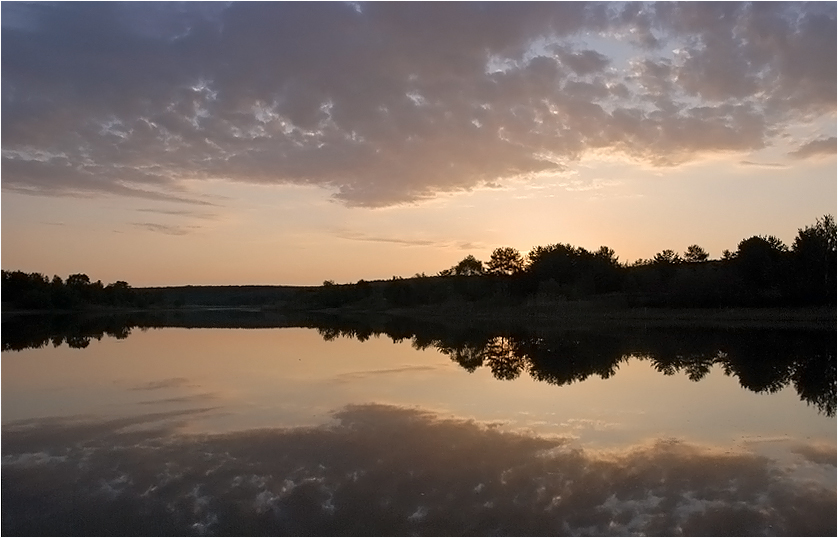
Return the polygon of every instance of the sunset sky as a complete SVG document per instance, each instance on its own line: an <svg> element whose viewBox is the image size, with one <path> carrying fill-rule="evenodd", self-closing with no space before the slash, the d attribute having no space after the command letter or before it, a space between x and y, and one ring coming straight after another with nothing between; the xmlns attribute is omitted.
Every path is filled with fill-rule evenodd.
<svg viewBox="0 0 838 538"><path fill-rule="evenodd" d="M606 244L625 262L698 243L715 259L747 236L774 234L790 245L798 229L836 210L836 3L462 3L42 3L2 2L2 268L61 275L82 272L105 283L124 279L134 286L200 284L318 284L327 279L344 282L437 273L471 254L485 261L496 246L512 246L525 253L535 246L562 242L593 249Z"/></svg>

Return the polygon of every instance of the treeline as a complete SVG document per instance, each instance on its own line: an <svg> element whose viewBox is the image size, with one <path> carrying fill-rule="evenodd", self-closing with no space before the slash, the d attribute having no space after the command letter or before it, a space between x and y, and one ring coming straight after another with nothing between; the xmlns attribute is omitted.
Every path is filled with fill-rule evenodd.
<svg viewBox="0 0 838 538"><path fill-rule="evenodd" d="M482 306L509 306L531 299L553 301L605 298L613 306L726 307L730 306L771 307L836 305L836 225L834 216L826 215L812 225L801 228L790 247L774 236L753 236L740 241L735 251L724 250L721 259L711 259L701 246L693 244L682 253L667 249L648 259L628 264L620 262L613 249L604 246L594 251L568 244L538 245L525 255L510 246L495 249L486 263L471 255L434 276L416 274L413 278L342 284L327 281L317 287L252 286L155 288L135 289L122 280L106 285L83 274L72 274L65 281L56 275L51 280L39 273L2 271L2 304L21 309L76 309L90 306L135 307L176 307L202 305L227 306L265 306L287 311L350 307L373 311L396 307L411 307L444 303L478 303Z"/></svg>
<svg viewBox="0 0 838 538"><path fill-rule="evenodd" d="M571 300L608 295L628 306L720 307L733 306L800 306L836 304L836 226L833 215L825 215L813 225L801 228L790 248L774 236L753 236L740 241L735 251L725 250L720 259L711 260L707 252L699 245L690 245L682 254L667 248L651 258L628 264L621 263L613 249L604 246L595 251L567 244L538 245L525 255L511 247L496 248L486 263L471 255L433 277L422 274L409 279L394 277L391 281L339 285L327 280L321 288L302 291L299 296L301 304L334 307L350 304L405 307L434 304L451 300L470 301L495 301L500 304L535 297Z"/></svg>
<svg viewBox="0 0 838 538"><path fill-rule="evenodd" d="M133 288L126 282L120 280L104 286L101 281L92 282L86 274L70 274L65 281L56 275L51 279L40 273L27 273L20 271L8 271L2 270L2 302L18 309L75 309L89 305L120 307L145 307L149 305L148 295Z"/></svg>

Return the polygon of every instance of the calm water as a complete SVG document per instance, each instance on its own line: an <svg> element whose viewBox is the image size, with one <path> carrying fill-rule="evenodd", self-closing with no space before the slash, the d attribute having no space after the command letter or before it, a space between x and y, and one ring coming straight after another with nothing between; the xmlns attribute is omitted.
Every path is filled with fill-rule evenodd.
<svg viewBox="0 0 838 538"><path fill-rule="evenodd" d="M220 316L197 323L182 319L154 322L19 319L3 324L2 385L2 534L70 534L537 535L836 535L835 332L776 330L664 330L599 327L550 332L462 330L456 332L432 326L307 323L308 328L280 326L255 314L228 320Z"/></svg>

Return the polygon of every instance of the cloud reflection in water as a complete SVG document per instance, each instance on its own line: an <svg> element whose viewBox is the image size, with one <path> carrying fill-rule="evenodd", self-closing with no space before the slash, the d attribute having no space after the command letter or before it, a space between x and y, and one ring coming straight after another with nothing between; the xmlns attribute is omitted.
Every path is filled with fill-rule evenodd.
<svg viewBox="0 0 838 538"><path fill-rule="evenodd" d="M574 535L835 535L836 494L833 486L804 479L773 459L746 452L728 452L671 440L660 440L614 452L590 452L571 446L566 440L507 432L471 421L441 417L428 411L376 404L346 406L334 414L334 423L316 428L260 429L213 435L183 435L178 429L191 415L211 412L205 409L98 422L57 420L19 422L3 427L2 534L83 534L344 535ZM799 446L798 466L834 466L835 447Z"/></svg>

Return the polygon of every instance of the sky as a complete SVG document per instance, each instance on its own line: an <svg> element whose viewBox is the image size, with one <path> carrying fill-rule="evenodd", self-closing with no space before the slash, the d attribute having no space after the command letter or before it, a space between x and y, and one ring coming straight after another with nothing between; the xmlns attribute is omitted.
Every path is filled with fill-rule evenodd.
<svg viewBox="0 0 838 538"><path fill-rule="evenodd" d="M836 3L487 3L3 2L0 6L2 73L1 254L3 269L61 275L81 272L105 283L123 279L134 286L201 284L316 284L436 274L470 254L486 262L495 247L511 246L525 253L537 245L567 243L593 250L605 244L625 263L699 243L714 259L752 235L774 235L791 245L797 230L836 210Z"/></svg>

